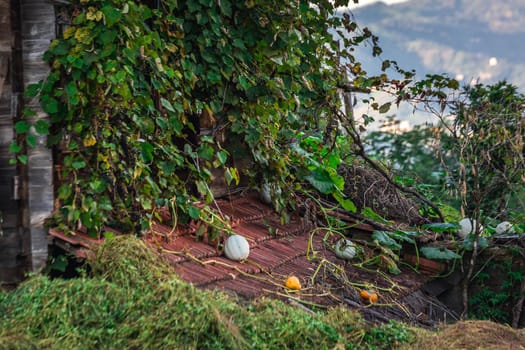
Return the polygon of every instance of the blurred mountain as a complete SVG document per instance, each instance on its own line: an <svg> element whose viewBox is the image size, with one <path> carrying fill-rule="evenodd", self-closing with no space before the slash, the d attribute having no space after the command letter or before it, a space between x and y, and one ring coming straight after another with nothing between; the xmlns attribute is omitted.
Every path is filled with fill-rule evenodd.
<svg viewBox="0 0 525 350"><path fill-rule="evenodd" d="M429 73L447 73L466 84L474 80L484 83L492 83L504 79L525 90L525 0L413 0L403 3L387 6L382 2L351 10L360 27L369 27L380 39L379 44L383 49L382 58L396 60L403 69L415 69L419 78ZM357 55L370 73L378 73L379 61L370 58L370 52L361 51Z"/></svg>

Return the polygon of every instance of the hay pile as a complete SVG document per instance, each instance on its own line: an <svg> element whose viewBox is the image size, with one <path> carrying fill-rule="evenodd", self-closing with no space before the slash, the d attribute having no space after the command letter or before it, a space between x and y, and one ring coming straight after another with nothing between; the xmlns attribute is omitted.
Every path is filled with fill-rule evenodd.
<svg viewBox="0 0 525 350"><path fill-rule="evenodd" d="M411 328L401 323L391 322L378 326L371 326L358 314L342 306L323 313L313 314L276 300L263 299L241 306L236 299L221 293L197 289L179 280L171 268L141 240L128 236L108 240L97 252L97 259L92 261L93 275L70 280L50 279L44 276L32 277L12 292L0 291L0 349L228 349L401 349L403 345L407 349L525 349L525 330L519 331L487 321L463 322L448 326L437 332Z"/></svg>
<svg viewBox="0 0 525 350"><path fill-rule="evenodd" d="M367 326L360 315L343 308L335 309L323 314L313 314L276 300L264 299L242 306L233 297L214 291L199 290L179 280L170 267L141 240L130 236L108 239L96 253L96 259L92 261L92 275L68 280L56 279L52 280L44 276L33 277L11 292L0 292L0 349L281 349L388 348L392 342L387 339L396 339L391 329ZM383 336L378 338L371 335L373 331ZM408 341L408 335L397 342Z"/></svg>
<svg viewBox="0 0 525 350"><path fill-rule="evenodd" d="M502 349L525 350L525 329L517 330L504 325L488 321L463 321L455 324L446 326L441 330L437 332L418 331L415 342L409 346L404 346L404 349L437 350L447 349L462 350L493 350Z"/></svg>

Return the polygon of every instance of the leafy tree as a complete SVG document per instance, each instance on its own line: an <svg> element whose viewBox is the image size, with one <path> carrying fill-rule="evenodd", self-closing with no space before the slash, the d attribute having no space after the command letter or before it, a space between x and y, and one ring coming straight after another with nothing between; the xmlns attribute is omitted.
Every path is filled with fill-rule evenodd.
<svg viewBox="0 0 525 350"><path fill-rule="evenodd" d="M460 185L462 202L467 213L474 213L483 212L484 216L501 217L505 218L508 214L507 210L520 209L510 202L512 195L523 189L525 182L525 150L524 146L525 128L525 121L523 117L523 111L525 100L525 95L518 92L516 87L503 81L493 85L485 86L481 84L464 87L462 98L452 103L452 112L455 116L453 122L445 124L455 141L451 145L451 151L455 154L462 165L454 175Z"/></svg>
<svg viewBox="0 0 525 350"><path fill-rule="evenodd" d="M523 203L520 196L525 186L525 150L524 146L525 126L523 115L525 96L517 91L516 87L504 81L493 85L478 84L473 86L467 86L455 91L456 96L449 100L444 90L454 86L448 78L440 76L429 76L426 81L419 82L411 89L411 93L425 98L426 106L439 117L441 131L451 136L447 145L450 158L448 162L441 162L455 185L461 202L461 207L463 214L477 221L472 235L473 249L468 269L463 282L463 300L464 314L468 314L468 287L472 276L478 253L478 240L481 234L481 225L487 216L503 219L512 211L523 212Z"/></svg>
<svg viewBox="0 0 525 350"><path fill-rule="evenodd" d="M470 216L476 219L477 223L474 231L473 250L468 270L463 282L463 313L468 314L468 288L473 272L478 252L478 238L481 233L480 224L483 220L482 214L505 218L505 214L510 196L525 185L525 150L524 145L525 129L523 111L525 96L517 92L517 88L503 81L493 85L485 86L480 84L464 88L463 93L464 99L459 99L452 103L452 111L455 116L452 123L443 123L456 140L452 145L452 150L459 160L460 164L456 177L459 187L462 206Z"/></svg>

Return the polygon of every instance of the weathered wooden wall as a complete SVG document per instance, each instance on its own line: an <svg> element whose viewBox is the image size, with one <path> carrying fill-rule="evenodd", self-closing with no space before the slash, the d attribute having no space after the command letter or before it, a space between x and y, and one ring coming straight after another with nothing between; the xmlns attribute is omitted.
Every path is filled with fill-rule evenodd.
<svg viewBox="0 0 525 350"><path fill-rule="evenodd" d="M29 220L29 227L31 242L31 258L33 270L40 268L45 262L47 258L47 234L44 227L44 221L51 213L53 209L53 191L52 158L51 150L46 147L46 136L40 136L37 143L37 147L28 149L28 164L27 173L28 187L27 191L28 195L27 201ZM50 43L55 37L55 16L54 7L49 0L21 0L22 32L23 66L23 73L24 85L35 83L45 78L49 70L48 66L42 58ZM46 114L42 112L36 99L30 100L26 99L23 105L39 112L34 119L47 119Z"/></svg>
<svg viewBox="0 0 525 350"><path fill-rule="evenodd" d="M4 199L11 197L12 190L10 182L15 173L14 167L9 165L8 156L8 147L13 138L13 131L12 120L10 111L11 91L11 84L8 76L9 72L9 64L11 56L11 29L9 0L0 0L0 198L3 198L0 202L0 210L3 214L3 228L15 227L15 220L13 216L16 212L12 206L16 203L10 203Z"/></svg>
<svg viewBox="0 0 525 350"><path fill-rule="evenodd" d="M1 232L0 239L0 282L10 284L17 283L22 278L23 272L22 250L23 232L19 230L17 224L18 202L13 199L13 179L16 174L16 168L8 163L10 156L8 152L9 146L14 137L13 130L13 121L11 112L12 92L12 84L11 80L12 72L11 62L12 58L11 11L10 0L0 0L0 214L3 220L0 227Z"/></svg>
<svg viewBox="0 0 525 350"><path fill-rule="evenodd" d="M23 99L23 91L28 84L37 82L45 77L48 71L48 65L42 61L42 56L55 34L55 17L53 5L48 0L0 0L0 213L2 217L0 240L0 282L10 284L18 282L23 276L23 271L40 269L47 258L47 242L44 219L49 216L53 208L52 160L51 151L45 147L45 137L39 137L37 147L27 151L28 159L27 167L16 167L8 163L12 156L9 152L9 144L15 139L14 126L22 107L30 107L38 112L36 118L48 118L40 109L37 99ZM18 189L19 199L15 198L14 179L16 175L24 185Z"/></svg>

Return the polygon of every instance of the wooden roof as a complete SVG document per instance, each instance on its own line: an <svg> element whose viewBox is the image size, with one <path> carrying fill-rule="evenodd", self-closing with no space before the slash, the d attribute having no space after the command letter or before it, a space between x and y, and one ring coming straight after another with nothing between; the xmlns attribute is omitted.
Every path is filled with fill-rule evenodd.
<svg viewBox="0 0 525 350"><path fill-rule="evenodd" d="M282 225L277 214L271 208L260 201L256 193L216 201L217 208L234 222L233 232L244 236L250 244L250 256L244 261L238 262L227 259L220 250L196 235L197 226L189 225L174 228L169 225L169 214L163 213L164 223L155 223L144 238L168 259L182 279L202 288L219 289L243 298L266 296L282 299L308 307L327 307L341 304L365 310L370 317L408 319L426 316L419 310L409 310L403 300L412 297L431 278L426 274L422 274L401 266L402 273L394 276L379 270L375 266L359 267L336 258L331 248L336 237L331 237L325 230L317 229L304 216L292 215L288 225ZM81 257L85 257L91 248L103 242L79 232L69 236L55 229L50 229L49 233L55 242ZM358 291L374 285L381 299L375 312L359 296ZM371 225L355 222L348 235L356 234L362 237L370 236L373 230ZM303 288L299 291L288 290L284 285L286 278L291 275L298 276ZM431 266L427 272L436 273L436 266ZM389 316L384 316L387 309Z"/></svg>

